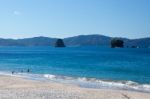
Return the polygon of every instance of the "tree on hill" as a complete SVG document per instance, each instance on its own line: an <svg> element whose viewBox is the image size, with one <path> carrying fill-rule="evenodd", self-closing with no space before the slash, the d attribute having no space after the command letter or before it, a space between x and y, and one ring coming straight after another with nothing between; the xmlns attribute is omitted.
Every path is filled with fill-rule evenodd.
<svg viewBox="0 0 150 99"><path fill-rule="evenodd" d="M55 47L65 47L65 45L62 39L57 39L56 44L55 42Z"/></svg>
<svg viewBox="0 0 150 99"><path fill-rule="evenodd" d="M120 39L115 39L117 38L111 40L111 48L119 47L122 48L124 47L124 41Z"/></svg>

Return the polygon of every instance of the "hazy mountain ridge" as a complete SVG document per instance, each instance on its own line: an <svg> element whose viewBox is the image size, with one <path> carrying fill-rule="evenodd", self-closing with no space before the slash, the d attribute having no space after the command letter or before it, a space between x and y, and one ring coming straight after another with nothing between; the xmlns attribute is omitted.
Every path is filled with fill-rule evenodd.
<svg viewBox="0 0 150 99"><path fill-rule="evenodd" d="M104 45L109 45L111 40L111 37L109 37L101 35L80 35L78 36L77 36L66 38L64 40L65 43L70 46L74 45L76 46L91 45L95 45L93 46L97 45L106 46Z"/></svg>
<svg viewBox="0 0 150 99"><path fill-rule="evenodd" d="M65 38L63 39L66 45L69 46L110 46L110 42L113 37L108 37L108 36L93 34L95 35L82 35L76 36ZM27 38L21 39L6 39L0 38L0 46L54 46L55 42L57 39L58 38L53 38L40 36L40 37ZM150 37L148 38L131 39L125 38L120 38L119 36L119 38L124 40L125 44L125 46L132 46L149 47L150 45Z"/></svg>

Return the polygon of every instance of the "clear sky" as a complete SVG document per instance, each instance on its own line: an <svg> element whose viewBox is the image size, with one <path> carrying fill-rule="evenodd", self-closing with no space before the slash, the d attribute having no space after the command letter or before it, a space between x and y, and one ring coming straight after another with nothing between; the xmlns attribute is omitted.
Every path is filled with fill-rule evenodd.
<svg viewBox="0 0 150 99"><path fill-rule="evenodd" d="M0 0L0 37L5 38L22 38L38 36L59 37L61 38L66 37L77 35L96 34L100 34L108 36L112 36L133 38L150 37L150 0Z"/></svg>

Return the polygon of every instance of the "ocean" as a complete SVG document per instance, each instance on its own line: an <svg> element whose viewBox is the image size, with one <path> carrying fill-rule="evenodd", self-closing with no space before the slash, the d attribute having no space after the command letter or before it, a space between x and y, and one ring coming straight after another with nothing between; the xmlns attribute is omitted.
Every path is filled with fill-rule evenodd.
<svg viewBox="0 0 150 99"><path fill-rule="evenodd" d="M137 91L150 92L150 48L114 48L114 49L106 47L102 47L94 46L96 47L87 46L85 47L67 47L63 48L45 47L0 47L0 74L3 75L18 76L30 79L39 80L43 80L55 82L76 84L82 87L95 88L108 88L117 89L130 90ZM29 74L26 70L30 69ZM12 75L12 71L16 72Z"/></svg>

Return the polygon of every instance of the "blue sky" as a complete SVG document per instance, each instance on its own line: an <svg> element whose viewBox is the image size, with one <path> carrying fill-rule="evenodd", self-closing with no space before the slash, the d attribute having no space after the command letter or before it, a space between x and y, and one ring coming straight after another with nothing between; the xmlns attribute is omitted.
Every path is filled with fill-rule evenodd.
<svg viewBox="0 0 150 99"><path fill-rule="evenodd" d="M133 38L150 37L150 0L0 0L0 37L5 38L22 38L38 36L60 37L60 38L72 36L77 35L96 34L100 34L108 36L112 36Z"/></svg>

